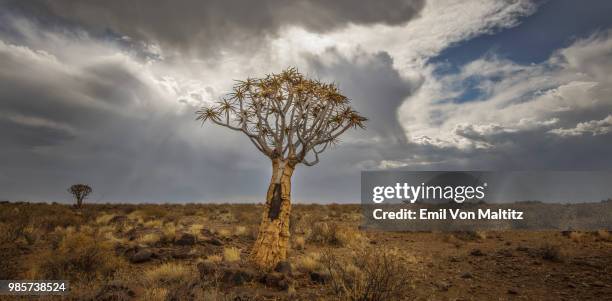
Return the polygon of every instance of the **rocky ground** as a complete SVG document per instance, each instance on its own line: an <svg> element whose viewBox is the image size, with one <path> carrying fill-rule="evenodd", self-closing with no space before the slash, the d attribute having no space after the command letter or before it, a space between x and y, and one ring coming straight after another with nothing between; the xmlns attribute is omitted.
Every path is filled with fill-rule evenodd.
<svg viewBox="0 0 612 301"><path fill-rule="evenodd" d="M360 207L352 205L298 205L293 208L291 225L292 245L288 260L271 271L260 270L249 262L248 254L256 232L261 206L251 205L88 205L79 210L66 205L15 203L0 203L0 279L69 279L72 287L68 300L603 300L612 298L612 235L607 231L588 232L528 231L438 233L360 231ZM41 297L45 300L61 297Z"/></svg>

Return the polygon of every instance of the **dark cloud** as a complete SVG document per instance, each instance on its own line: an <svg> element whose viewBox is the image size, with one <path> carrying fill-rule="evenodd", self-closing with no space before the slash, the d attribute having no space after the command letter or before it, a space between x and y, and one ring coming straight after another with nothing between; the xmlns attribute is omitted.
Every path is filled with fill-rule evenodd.
<svg viewBox="0 0 612 301"><path fill-rule="evenodd" d="M308 60L309 66L313 71L314 75L326 81L333 82L342 79L338 83L340 88L351 100L360 112L369 118L368 125L368 131L372 136L376 135L396 141L405 142L405 134L397 119L397 111L402 102L418 87L419 83L414 83L401 78L400 74L393 68L393 60L387 52L372 54L361 53L352 58L343 57L335 49L331 48L319 56L310 56ZM332 63L323 63L331 60Z"/></svg>
<svg viewBox="0 0 612 301"><path fill-rule="evenodd" d="M95 32L110 32L149 42L159 43L166 50L180 50L182 56L188 53L207 54L225 48L238 48L261 42L268 36L274 36L282 27L293 25L304 27L312 31L325 32L353 24L379 24L399 25L416 17L424 6L424 0L349 1L304 0L298 1L268 0L258 1L214 0L203 1L193 0L151 2L146 0L124 1L82 1L74 0L42 1L9 1L9 6L20 12L32 15L44 20L54 20L54 16L61 17L62 22L81 25Z"/></svg>
<svg viewBox="0 0 612 301"><path fill-rule="evenodd" d="M77 182L85 182L94 187L93 201L149 201L154 202L195 201L258 200L252 196L264 195L269 167L265 159L239 134L227 133L224 129L200 126L194 119L195 106L171 103L156 93L150 78L140 74L140 69L120 59L96 64L92 63L79 66L62 62L47 54L0 42L0 167L1 198L16 200L34 200L57 201L67 200L66 187Z"/></svg>

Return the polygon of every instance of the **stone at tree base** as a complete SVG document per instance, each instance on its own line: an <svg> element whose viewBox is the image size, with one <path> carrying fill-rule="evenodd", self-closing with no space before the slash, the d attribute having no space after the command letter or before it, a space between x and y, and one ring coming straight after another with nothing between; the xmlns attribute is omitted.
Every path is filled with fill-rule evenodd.
<svg viewBox="0 0 612 301"><path fill-rule="evenodd" d="M287 261L280 261L276 266L274 269L275 272L278 272L287 275L291 275L292 273L292 269L291 264Z"/></svg>
<svg viewBox="0 0 612 301"><path fill-rule="evenodd" d="M279 272L272 272L267 274L266 274L263 280L266 286L276 288L280 290L287 290L291 287L293 286L293 279L289 277L289 276Z"/></svg>
<svg viewBox="0 0 612 301"><path fill-rule="evenodd" d="M244 284L254 279L255 277L254 273L247 269L236 267L229 267L224 269L221 277L221 281L226 284L233 286L239 286Z"/></svg>

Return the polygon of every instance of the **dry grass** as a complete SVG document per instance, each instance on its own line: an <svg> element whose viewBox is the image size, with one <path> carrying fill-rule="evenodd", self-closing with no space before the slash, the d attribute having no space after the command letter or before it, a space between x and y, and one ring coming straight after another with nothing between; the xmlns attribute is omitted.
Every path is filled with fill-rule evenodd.
<svg viewBox="0 0 612 301"><path fill-rule="evenodd" d="M303 250L305 247L306 241L304 237L299 235L293 238L293 247L297 250Z"/></svg>
<svg viewBox="0 0 612 301"><path fill-rule="evenodd" d="M177 236L177 228L174 222L167 222L169 223L165 223L161 229L162 233L162 239L165 241L170 242L176 240Z"/></svg>
<svg viewBox="0 0 612 301"><path fill-rule="evenodd" d="M217 264L223 261L223 257L219 255L210 255L206 258L205 262L206 261Z"/></svg>
<svg viewBox="0 0 612 301"><path fill-rule="evenodd" d="M153 245L159 242L161 239L160 235L156 233L148 233L139 237L137 240L139 243L149 245Z"/></svg>
<svg viewBox="0 0 612 301"><path fill-rule="evenodd" d="M211 232L216 235L223 238L228 238L232 237L232 231L228 229L224 228L215 228L211 229Z"/></svg>
<svg viewBox="0 0 612 301"><path fill-rule="evenodd" d="M144 227L149 228L160 228L162 225L162 220L150 220L143 223Z"/></svg>
<svg viewBox="0 0 612 301"><path fill-rule="evenodd" d="M379 249L375 250L364 250L347 259L335 255L331 252L325 252L322 258L323 267L330 274L330 284L333 290L341 299L348 300L370 300L374 301L391 300L406 300L411 292L410 289L411 282L409 278L410 273L405 264L390 252L384 249Z"/></svg>
<svg viewBox="0 0 612 301"><path fill-rule="evenodd" d="M187 232L195 236L197 240L201 240L205 238L204 237L202 233L202 230L205 228L204 225L195 223L197 224L193 224L188 228Z"/></svg>
<svg viewBox="0 0 612 301"><path fill-rule="evenodd" d="M569 235L569 237L573 242L578 243L582 242L584 238L584 234L585 233L581 232L572 231Z"/></svg>
<svg viewBox="0 0 612 301"><path fill-rule="evenodd" d="M34 255L30 262L31 267L29 272L31 279L51 279L90 280L99 277L106 277L111 275L117 270L122 268L126 263L120 258L116 257L111 244L105 241L101 241L96 237L89 233L84 231L77 232L73 230L64 231L64 235L56 248L48 249Z"/></svg>
<svg viewBox="0 0 612 301"><path fill-rule="evenodd" d="M307 272L319 270L322 266L319 260L322 254L318 253L313 253L315 252L302 256L298 257L295 262L297 269L304 272Z"/></svg>
<svg viewBox="0 0 612 301"><path fill-rule="evenodd" d="M141 300L159 301L163 301L167 300L168 290L167 288L161 287L152 287L145 290Z"/></svg>
<svg viewBox="0 0 612 301"><path fill-rule="evenodd" d="M101 214L95 219L96 224L103 225L108 225L111 220L117 215L113 214Z"/></svg>
<svg viewBox="0 0 612 301"><path fill-rule="evenodd" d="M173 263L165 263L151 268L144 273L144 278L151 286L149 287L158 287L155 285L160 285L166 287L173 285L179 284L185 282L193 277L193 273L191 269L185 265L181 264Z"/></svg>
<svg viewBox="0 0 612 301"><path fill-rule="evenodd" d="M237 236L246 236L250 234L247 227L238 225L234 229L234 235Z"/></svg>
<svg viewBox="0 0 612 301"><path fill-rule="evenodd" d="M227 262L235 262L240 261L241 255L241 250L237 248L233 247L228 247L230 248L224 248L223 253L223 260Z"/></svg>
<svg viewBox="0 0 612 301"><path fill-rule="evenodd" d="M345 226L341 226L336 223L316 222L313 226L308 241L320 244L326 244L344 247L350 247L357 248L361 247L367 243L367 239L355 228Z"/></svg>

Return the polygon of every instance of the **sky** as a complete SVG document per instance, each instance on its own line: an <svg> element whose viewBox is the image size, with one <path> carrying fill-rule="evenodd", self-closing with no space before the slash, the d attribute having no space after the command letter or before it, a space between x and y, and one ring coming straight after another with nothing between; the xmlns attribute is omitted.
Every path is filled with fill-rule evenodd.
<svg viewBox="0 0 612 301"><path fill-rule="evenodd" d="M269 0L177 1L79 1L75 0L31 1L0 0L0 199L69 202L68 185L84 182L94 187L90 202L262 202L272 172L269 159L257 151L244 135L195 121L195 111L227 94L236 80L260 76L294 66L311 78L337 83L354 108L369 118L367 129L348 132L337 147L324 153L318 166L298 166L293 176L292 199L298 203L359 202L361 170L516 170L577 171L612 170L612 2L605 0L577 1L482 0L296 1Z"/></svg>

